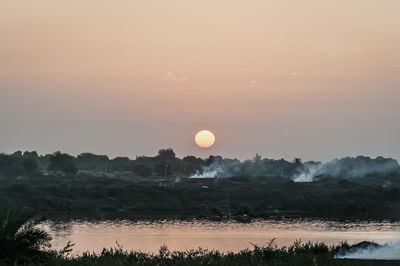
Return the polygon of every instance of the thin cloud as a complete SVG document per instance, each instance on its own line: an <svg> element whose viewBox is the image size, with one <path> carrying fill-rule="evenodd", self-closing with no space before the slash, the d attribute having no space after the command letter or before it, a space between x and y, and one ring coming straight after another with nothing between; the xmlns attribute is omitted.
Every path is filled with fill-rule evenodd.
<svg viewBox="0 0 400 266"><path fill-rule="evenodd" d="M174 81L183 82L188 80L188 78L183 76L179 76L172 72L168 72L166 78L166 79L170 81Z"/></svg>

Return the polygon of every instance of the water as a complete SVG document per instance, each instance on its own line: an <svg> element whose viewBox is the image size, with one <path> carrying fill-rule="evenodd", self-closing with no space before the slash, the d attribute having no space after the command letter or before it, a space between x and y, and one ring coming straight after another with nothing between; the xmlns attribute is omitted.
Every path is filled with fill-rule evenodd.
<svg viewBox="0 0 400 266"><path fill-rule="evenodd" d="M293 219L291 220L257 220L245 224L231 221L221 222L216 222L200 220L188 221L172 221L168 220L158 221L101 221L97 222L77 221L60 224L48 223L44 225L53 237L52 247L56 249L62 249L68 241L75 243L73 254L81 254L85 251L99 252L104 248L116 247L118 242L124 249L148 252L157 252L164 243L170 250L184 250L201 247L223 251L237 251L247 248L251 248L253 244L264 245L274 238L279 246L292 244L296 240L300 239L304 242L309 241L322 241L328 244L337 244L346 240L350 244L354 244L365 240L377 242L381 244L389 242L398 237L397 232L400 228L400 222L379 221L341 221L306 219Z"/></svg>

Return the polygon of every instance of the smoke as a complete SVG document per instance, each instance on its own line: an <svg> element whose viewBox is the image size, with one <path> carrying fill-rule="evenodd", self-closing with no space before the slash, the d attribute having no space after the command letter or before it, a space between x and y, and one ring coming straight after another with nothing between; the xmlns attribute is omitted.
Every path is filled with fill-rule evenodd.
<svg viewBox="0 0 400 266"><path fill-rule="evenodd" d="M315 179L313 178L318 175L319 171L323 168L323 164L319 163L305 163L299 172L294 175L293 180L293 181L298 182L311 182Z"/></svg>
<svg viewBox="0 0 400 266"><path fill-rule="evenodd" d="M400 166L396 160L389 158L377 157L375 160L368 157L359 156L355 158L347 157L340 159L335 159L327 163L321 163L307 162L297 169L296 173L293 177L294 182L310 182L318 180L322 178L345 178L349 179L354 178L359 178L369 176L386 176L395 173L400 173Z"/></svg>
<svg viewBox="0 0 400 266"><path fill-rule="evenodd" d="M191 178L211 178L232 177L240 171L241 166L241 162L239 160L223 159L218 157L214 159L214 161L209 165L204 167L200 170L196 171L197 172L193 175L189 177Z"/></svg>
<svg viewBox="0 0 400 266"><path fill-rule="evenodd" d="M217 155L210 165L203 167L190 177L192 178L216 178L245 177L270 176L291 176L296 168L294 164L286 161L282 159L280 160L263 159L258 155L252 160L247 160L243 162L236 159L223 159Z"/></svg>
<svg viewBox="0 0 400 266"><path fill-rule="evenodd" d="M340 159L335 159L327 163L315 162L311 161L303 163L290 162L283 160L262 159L258 154L253 159L242 162L236 159L223 159L217 155L210 165L203 167L190 177L193 178L221 178L238 177L277 176L288 177L297 182L311 182L326 178L343 178L347 179L371 176L384 177L394 174L400 174L400 166L396 160L389 158L378 157L374 159L368 157L360 156L355 158L351 157L347 157Z"/></svg>
<svg viewBox="0 0 400 266"><path fill-rule="evenodd" d="M336 255L336 258L362 259L399 260L400 258L400 244L399 240L394 242L391 242L382 246L374 243L367 242L363 242L355 246L351 247L346 251L341 254Z"/></svg>
<svg viewBox="0 0 400 266"><path fill-rule="evenodd" d="M210 165L211 166L204 167L202 171L195 171L197 172L193 175L189 177L191 178L215 178L222 174L223 173L222 169L218 167L213 167Z"/></svg>

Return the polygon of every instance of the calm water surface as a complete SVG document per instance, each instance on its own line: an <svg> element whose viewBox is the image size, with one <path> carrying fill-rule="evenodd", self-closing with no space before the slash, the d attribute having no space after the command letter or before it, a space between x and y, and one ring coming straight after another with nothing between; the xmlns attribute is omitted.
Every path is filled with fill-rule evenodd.
<svg viewBox="0 0 400 266"><path fill-rule="evenodd" d="M366 240L382 243L389 242L398 237L400 222L379 221L341 221L306 219L292 219L290 220L257 220L245 224L231 221L217 222L199 220L191 221L134 221L112 221L90 222L75 221L61 224L48 223L44 226L51 234L53 238L52 244L53 248L60 249L64 247L68 241L75 243L73 254L80 254L85 251L99 252L104 247L117 247L117 242L126 250L138 250L148 252L157 252L164 243L171 250L184 250L201 247L223 251L237 251L252 247L251 243L261 245L268 243L271 239L276 238L276 242L279 246L292 244L297 238L303 241L322 241L328 244L339 243L346 240L351 244Z"/></svg>

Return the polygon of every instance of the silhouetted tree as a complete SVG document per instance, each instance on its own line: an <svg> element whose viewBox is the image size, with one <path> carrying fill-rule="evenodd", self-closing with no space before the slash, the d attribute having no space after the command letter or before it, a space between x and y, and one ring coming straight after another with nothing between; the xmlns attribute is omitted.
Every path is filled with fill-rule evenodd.
<svg viewBox="0 0 400 266"><path fill-rule="evenodd" d="M176 155L172 148L168 148L166 149L162 149L158 151L158 153L157 157L163 160L174 160L176 157Z"/></svg>
<svg viewBox="0 0 400 266"><path fill-rule="evenodd" d="M26 151L25 151L22 156L25 158L26 157L30 157L37 158L39 157L37 152L35 151L30 151L32 152Z"/></svg>
<svg viewBox="0 0 400 266"><path fill-rule="evenodd" d="M168 148L166 149L161 149L158 151L158 155L156 157L158 161L155 166L155 172L160 176L168 176L172 174L173 172L173 165L176 160L177 160L176 155L172 148Z"/></svg>
<svg viewBox="0 0 400 266"><path fill-rule="evenodd" d="M198 164L198 165L203 164L206 162L204 161L203 160L203 159L195 157L196 156L187 156L183 158L183 162L187 163Z"/></svg>
<svg viewBox="0 0 400 266"><path fill-rule="evenodd" d="M293 163L297 166L301 165L302 164L302 160L301 159L296 157L296 158L293 159L292 163Z"/></svg>
<svg viewBox="0 0 400 266"><path fill-rule="evenodd" d="M222 157L218 155L216 156L211 155L207 158L209 159L206 159L206 164L209 165L213 163L214 162L218 162L222 161Z"/></svg>
<svg viewBox="0 0 400 266"><path fill-rule="evenodd" d="M63 172L67 174L74 174L78 171L75 165L75 158L72 156L68 154L58 151L51 155L50 160L49 170L54 171L59 171Z"/></svg>
<svg viewBox="0 0 400 266"><path fill-rule="evenodd" d="M136 162L151 162L155 161L155 157L143 156L136 156Z"/></svg>
<svg viewBox="0 0 400 266"><path fill-rule="evenodd" d="M76 162L79 169L92 170L103 170L105 171L107 167L107 162L108 164L109 160L108 156L104 155L98 155L90 153L82 153L76 157Z"/></svg>
<svg viewBox="0 0 400 266"><path fill-rule="evenodd" d="M22 157L22 152L21 151L17 151L12 154L13 156Z"/></svg>

